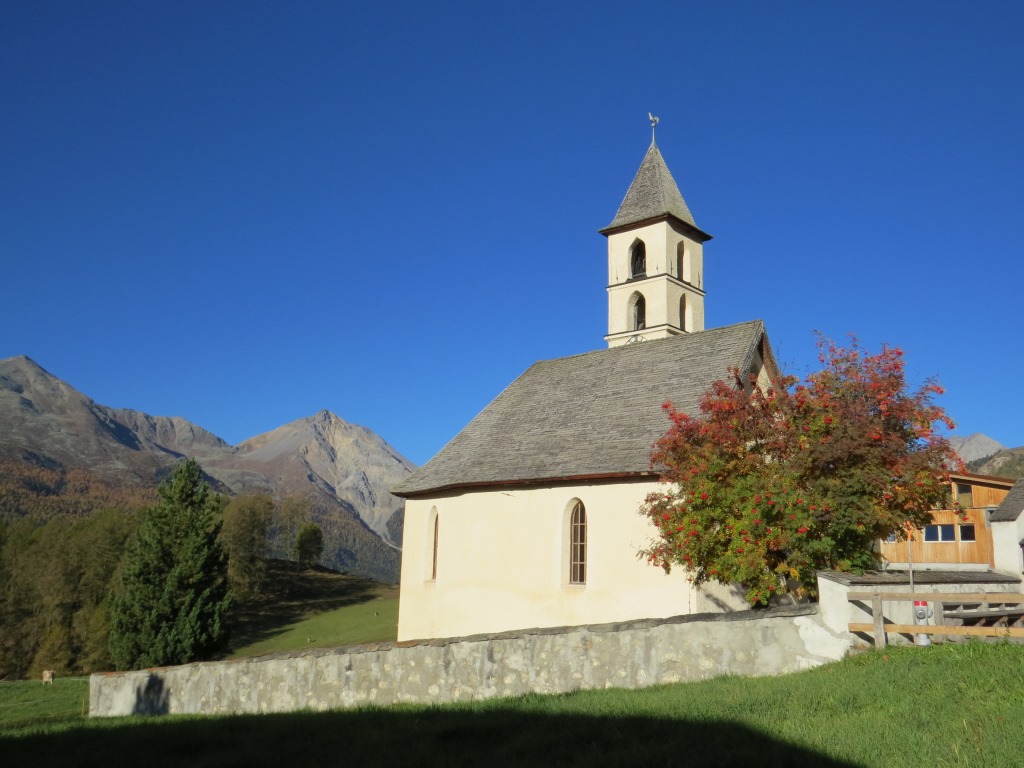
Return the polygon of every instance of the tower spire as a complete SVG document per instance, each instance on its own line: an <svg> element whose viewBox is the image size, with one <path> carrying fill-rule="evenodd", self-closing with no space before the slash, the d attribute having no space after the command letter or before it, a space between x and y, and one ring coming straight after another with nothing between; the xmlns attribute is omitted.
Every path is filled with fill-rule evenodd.
<svg viewBox="0 0 1024 768"><path fill-rule="evenodd" d="M660 118L648 113L652 131L652 142L612 223L599 231L608 238L608 291L609 309L607 343L612 347L637 341L670 337L704 330L703 244L711 237L698 228L655 142L655 130Z"/></svg>

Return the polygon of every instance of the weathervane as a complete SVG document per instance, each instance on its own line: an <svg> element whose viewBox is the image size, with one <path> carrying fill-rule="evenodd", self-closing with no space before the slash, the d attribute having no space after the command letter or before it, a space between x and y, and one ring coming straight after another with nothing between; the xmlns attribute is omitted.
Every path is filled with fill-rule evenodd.
<svg viewBox="0 0 1024 768"><path fill-rule="evenodd" d="M655 139L655 130L656 126L661 119L649 112L648 115L651 124L652 130L652 144Z"/></svg>

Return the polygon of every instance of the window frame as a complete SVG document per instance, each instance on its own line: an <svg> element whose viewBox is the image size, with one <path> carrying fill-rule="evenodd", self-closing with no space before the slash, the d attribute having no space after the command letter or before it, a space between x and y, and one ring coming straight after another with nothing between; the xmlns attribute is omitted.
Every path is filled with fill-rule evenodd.
<svg viewBox="0 0 1024 768"><path fill-rule="evenodd" d="M956 525L953 523L945 523L941 524L933 524L924 527L924 541L928 544L948 544L957 542L956 533ZM929 538L930 531L934 531L935 538ZM946 538L945 534L949 534L950 538Z"/></svg>
<svg viewBox="0 0 1024 768"><path fill-rule="evenodd" d="M568 561L569 565L568 582L570 586L585 586L587 582L587 559L588 537L586 508L581 500L575 499L569 517L569 556Z"/></svg>

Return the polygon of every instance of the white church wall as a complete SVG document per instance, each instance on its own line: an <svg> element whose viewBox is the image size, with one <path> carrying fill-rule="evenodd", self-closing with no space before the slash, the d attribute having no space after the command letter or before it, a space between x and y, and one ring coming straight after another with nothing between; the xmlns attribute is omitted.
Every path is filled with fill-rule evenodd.
<svg viewBox="0 0 1024 768"><path fill-rule="evenodd" d="M1024 539L1024 514L1020 514L1017 520L991 523L991 529L993 564L994 569L1000 572L1020 576L1024 575L1024 558L1020 542Z"/></svg>
<svg viewBox="0 0 1024 768"><path fill-rule="evenodd" d="M406 500L398 640L459 636L528 628L594 624L743 608L733 590L712 588L700 597L680 569L669 575L636 556L651 540L655 529L637 512L645 496L660 485L655 481L629 482L464 492L453 496ZM569 584L567 515L575 498L583 502L587 515L587 572L585 585ZM438 519L437 576L432 576L434 508Z"/></svg>

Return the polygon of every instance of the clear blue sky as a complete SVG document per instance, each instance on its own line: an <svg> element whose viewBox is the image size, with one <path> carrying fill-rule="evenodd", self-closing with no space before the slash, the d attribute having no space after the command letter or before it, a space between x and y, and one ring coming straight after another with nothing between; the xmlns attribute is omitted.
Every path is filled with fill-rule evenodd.
<svg viewBox="0 0 1024 768"><path fill-rule="evenodd" d="M267 2L10 2L0 5L0 256L3 310L0 357L24 354L103 404L189 419L234 443L325 408L379 433L410 460L421 465L532 362L606 347L606 249L598 229L610 222L649 144L648 110L659 116L658 143L700 227L716 237L704 248L707 326L764 318L778 358L797 374L815 364L813 330L904 347L914 381L937 375L960 433L982 432L1010 446L1024 445L1022 213L1024 202L1024 5L1014 2L443 3Z"/></svg>

